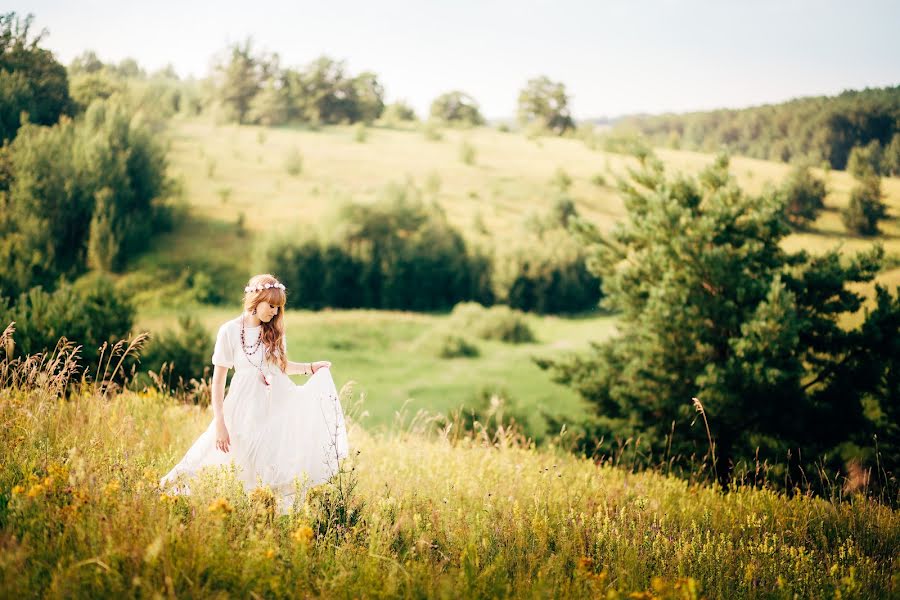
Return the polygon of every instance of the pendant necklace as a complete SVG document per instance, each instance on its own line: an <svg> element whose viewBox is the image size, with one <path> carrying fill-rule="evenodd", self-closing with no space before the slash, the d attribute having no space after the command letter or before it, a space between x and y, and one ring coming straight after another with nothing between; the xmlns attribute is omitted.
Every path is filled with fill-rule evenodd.
<svg viewBox="0 0 900 600"><path fill-rule="evenodd" d="M262 331L260 331L257 341L253 344L248 346L245 341L244 316L242 312L241 319L241 324L240 337L242 349L249 363L257 369L264 384L266 385L267 397L269 396L271 383L263 371L262 366L265 361L265 347L258 365L252 361L251 355L256 353L260 347L262 342Z"/></svg>

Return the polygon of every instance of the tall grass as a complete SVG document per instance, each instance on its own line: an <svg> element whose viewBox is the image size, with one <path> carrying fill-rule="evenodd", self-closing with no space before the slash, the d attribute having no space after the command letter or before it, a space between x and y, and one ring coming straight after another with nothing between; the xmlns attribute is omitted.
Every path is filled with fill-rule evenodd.
<svg viewBox="0 0 900 600"><path fill-rule="evenodd" d="M650 472L639 473L569 455L556 446L539 450L513 428L460 430L458 420L420 412L395 432L372 434L360 426L365 404L348 383L340 392L348 417L352 453L333 480L314 489L287 516L275 517L270 494L264 487L246 493L232 472L206 473L187 497L162 494L156 484L212 418L208 409L182 405L153 388L134 392L66 381L68 355L56 353L0 365L0 556L0 597L236 596L241 597L449 597L765 598L886 597L897 593L900 519L895 511L860 496L842 503L740 486L728 491Z"/></svg>

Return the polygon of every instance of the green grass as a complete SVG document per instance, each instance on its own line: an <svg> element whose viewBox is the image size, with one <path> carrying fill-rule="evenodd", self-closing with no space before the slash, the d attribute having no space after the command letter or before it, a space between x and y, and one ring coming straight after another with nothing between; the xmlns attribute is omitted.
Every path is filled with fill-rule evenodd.
<svg viewBox="0 0 900 600"><path fill-rule="evenodd" d="M886 598L898 594L899 513L861 497L838 503L799 494L791 498L770 490L737 487L729 493L697 483L595 463L552 448L536 449L515 439L426 435L426 429L371 434L349 416L351 454L334 480L313 490L289 515L276 518L264 487L246 493L231 475L200 477L189 496L174 497L160 491L156 483L212 419L209 410L179 404L154 392L103 395L88 386L62 401L42 387L0 387L0 557L0 597L180 597L513 598ZM343 406L358 408L344 391Z"/></svg>
<svg viewBox="0 0 900 600"><path fill-rule="evenodd" d="M529 415L533 427L540 431L543 425L538 409L557 415L576 417L583 415L586 407L570 388L556 384L530 360L532 356L557 356L566 352L587 349L589 340L599 340L611 334L614 325L611 317L566 318L529 316L537 338L537 343L512 345L496 341L475 340L481 354L477 357L441 359L428 342L443 331L449 316L403 312L363 310L313 312L289 310L285 312L289 359L297 361L330 360L335 381L339 386L352 380L367 399L365 424L368 429L393 425L397 411L404 409L411 415L422 409L432 412L446 412L465 404L471 405L475 395L484 387L499 387L507 392L515 405ZM197 308L197 316L210 332L211 341L219 324L240 313L240 308ZM136 324L136 330L158 331L169 326L173 318L167 309L153 313L145 312ZM303 376L294 376L295 381L302 382Z"/></svg>
<svg viewBox="0 0 900 600"><path fill-rule="evenodd" d="M444 207L450 220L469 238L501 248L518 240L528 216L550 210L556 197L555 184L562 170L572 181L569 191L581 213L607 231L625 212L614 187L616 174L622 174L634 159L592 150L576 139L528 138L491 129L442 130L441 140L427 140L420 130L369 127L365 143L358 143L354 126L313 129L216 125L205 120L173 120L171 124L170 173L182 181L189 212L178 228L153 240L150 251L138 259L125 277L141 288L137 329L155 331L175 325L175 314L194 305L184 294L184 278L213 264L215 275L211 284L228 300L238 303L245 278L264 267L260 260L262 247L274 236L322 226L340 200L370 202L388 182L410 179ZM613 333L614 318L532 318L539 343L517 346L478 340L479 357L440 359L428 345L447 316L372 311L295 312L288 306L288 342L292 360L329 359L340 383L353 379L369 399L369 426L389 425L398 409L444 411L469 402L486 386L502 387L540 429L539 409L576 418L586 409L570 389L555 384L529 360L532 355L549 356L587 348L589 340L600 340ZM846 251L857 251L879 240L896 262L877 277L882 284L900 283L900 218L900 179L883 180L891 218L882 224L883 235L870 240L845 233L838 210L846 204L853 179L845 172L829 172L826 208L809 232L790 235L783 244L790 250L804 248L815 254L839 245ZM733 156L730 168L746 191L758 194L767 182L778 182L790 171L789 165ZM669 169L695 173L714 160L709 154L661 149L657 152ZM210 331L240 311L234 308L195 308ZM285 170L285 160L296 150L303 158L303 170L295 177ZM459 160L459 147L469 143L478 156L471 166ZM242 213L247 234L241 237L237 221ZM868 298L874 297L871 284L859 288ZM862 311L845 322L853 325L862 318ZM598 173L603 174L607 185L595 184ZM221 189L230 190L226 203L222 199Z"/></svg>

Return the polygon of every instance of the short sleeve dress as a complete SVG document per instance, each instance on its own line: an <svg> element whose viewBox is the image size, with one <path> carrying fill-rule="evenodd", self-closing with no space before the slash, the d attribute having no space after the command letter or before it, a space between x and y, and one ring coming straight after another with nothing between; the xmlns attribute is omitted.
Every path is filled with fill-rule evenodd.
<svg viewBox="0 0 900 600"><path fill-rule="evenodd" d="M221 325L217 332L212 364L235 370L223 404L223 416L230 440L230 451L225 453L215 447L216 428L214 419L177 464L159 481L162 487L172 484L174 493L190 493L189 479L208 466L216 467L235 463L237 476L247 491L259 486L269 486L281 499L282 512L288 511L298 487L304 494L308 488L326 481L338 471L339 461L350 453L344 415L330 369L321 367L303 385L297 385L268 357L263 343L247 356L240 347L240 316ZM264 325L244 328L246 345L255 346ZM264 373L271 385L266 385L259 371Z"/></svg>

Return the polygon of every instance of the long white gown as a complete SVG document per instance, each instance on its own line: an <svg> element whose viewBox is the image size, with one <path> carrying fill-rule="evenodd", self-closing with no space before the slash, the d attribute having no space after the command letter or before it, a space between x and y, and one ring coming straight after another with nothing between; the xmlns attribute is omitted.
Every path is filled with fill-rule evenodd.
<svg viewBox="0 0 900 600"><path fill-rule="evenodd" d="M258 486L269 486L279 499L281 514L288 513L294 497L296 477L302 482L302 497L310 487L326 482L337 472L340 460L350 453L343 411L329 368L320 368L302 385L297 385L266 357L262 367L271 384L268 392L259 372L242 351L240 345L240 316L223 324L218 330L212 364L235 369L223 405L224 421L230 437L230 450L227 454L215 447L216 428L214 419L177 464L159 481L162 488L171 483L173 493L190 494L189 480L205 467L235 464L237 476L248 492ZM254 345L263 327L245 327L246 345ZM249 357L256 365L264 355L264 343Z"/></svg>

